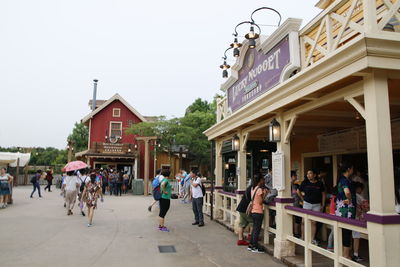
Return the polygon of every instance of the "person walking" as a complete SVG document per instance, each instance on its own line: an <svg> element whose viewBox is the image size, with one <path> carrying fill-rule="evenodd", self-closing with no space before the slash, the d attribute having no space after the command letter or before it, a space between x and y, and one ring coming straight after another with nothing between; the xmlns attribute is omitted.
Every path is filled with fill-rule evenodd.
<svg viewBox="0 0 400 267"><path fill-rule="evenodd" d="M190 173L185 176L184 181L184 196L181 202L185 204L187 203L189 203L185 200L189 197L190 200L190 196L191 192L190 193L191 180L196 176L194 172L195 171L191 171Z"/></svg>
<svg viewBox="0 0 400 267"><path fill-rule="evenodd" d="M10 189L10 183L12 180L12 176L6 173L6 168L2 167L0 170L0 208L6 208L8 203L7 196L11 194Z"/></svg>
<svg viewBox="0 0 400 267"><path fill-rule="evenodd" d="M303 209L319 212L324 212L325 205L326 199L325 187L323 182L317 179L317 173L312 170L307 170L307 179L304 180L297 191L300 198L303 203ZM315 221L311 221L311 236L312 244L318 245L316 238L317 225Z"/></svg>
<svg viewBox="0 0 400 267"><path fill-rule="evenodd" d="M64 179L63 190L65 190L66 207L68 211L67 214L68 216L73 214L72 210L75 204L77 197L77 193L79 188L79 184L77 176L76 176L74 171L68 171L67 174L66 178Z"/></svg>
<svg viewBox="0 0 400 267"><path fill-rule="evenodd" d="M129 176L126 171L123 175L123 190L122 190L124 194L127 194L129 183Z"/></svg>
<svg viewBox="0 0 400 267"><path fill-rule="evenodd" d="M191 181L190 183L191 187L191 191L192 207L194 215L195 221L191 224L193 225L197 225L200 227L204 226L203 205L203 194L201 186L202 187L203 186L201 180L202 175L199 172Z"/></svg>
<svg viewBox="0 0 400 267"><path fill-rule="evenodd" d="M249 247L248 245L248 250L257 253L264 253L265 251L260 245L259 247L258 241L261 229L263 219L264 215L263 208L263 202L268 190L265 187L265 178L260 175L256 175L254 179L252 186L251 195L252 196L251 201L251 216L253 220L253 228L251 236L251 241Z"/></svg>
<svg viewBox="0 0 400 267"><path fill-rule="evenodd" d="M250 229L252 228L253 220L251 216L246 213L246 211L251 199L251 193L252 185L248 186L236 210L239 212L239 216L240 220L239 221L238 236L237 245L240 246L247 246L250 244L245 240L244 239L244 229L249 225L250 225Z"/></svg>
<svg viewBox="0 0 400 267"><path fill-rule="evenodd" d="M100 196L103 203L102 188L98 182L96 182L96 174L92 174L91 173L89 182L86 185L83 192L83 199L86 203L88 210L88 227L91 227L93 224L94 210L96 209L97 205L97 201Z"/></svg>
<svg viewBox="0 0 400 267"><path fill-rule="evenodd" d="M46 179L48 184L47 185L44 189L45 192L47 188L48 190L48 192L52 192L51 189L52 182L53 178L53 169L51 168L49 169L48 169L46 173L46 178L44 179Z"/></svg>
<svg viewBox="0 0 400 267"><path fill-rule="evenodd" d="M156 175L153 180L152 184L153 188L153 193L152 191L154 201L152 203L148 208L148 211L151 212L153 205L160 201L161 195L160 186L164 178L161 174L161 169L157 169L156 171Z"/></svg>
<svg viewBox="0 0 400 267"><path fill-rule="evenodd" d="M40 188L40 180L42 173L42 171L41 170L37 170L36 174L32 177L31 182L33 185L33 190L30 196L30 198L33 198L33 194L35 193L36 189L37 189L39 197L42 198Z"/></svg>
<svg viewBox="0 0 400 267"><path fill-rule="evenodd" d="M341 176L338 183L337 187L336 206L336 216L347 218L355 219L357 202L356 201L356 194L354 186L351 181L350 178L353 173L353 166L347 163L343 163L340 168ZM352 230L342 229L343 258L351 259L350 254L352 234Z"/></svg>
<svg viewBox="0 0 400 267"><path fill-rule="evenodd" d="M85 215L84 211L85 203L82 198L84 189L85 189L86 184L90 181L90 179L87 175L87 171L88 170L84 169L80 171L80 176L78 177L79 189L78 198L79 202L79 206L82 216L86 216Z"/></svg>
<svg viewBox="0 0 400 267"><path fill-rule="evenodd" d="M165 226L165 217L170 207L171 191L171 185L168 179L170 175L170 171L168 170L163 170L160 174L164 177L161 183L160 190L162 194L160 200L159 224L159 230L163 232L167 232L171 231Z"/></svg>

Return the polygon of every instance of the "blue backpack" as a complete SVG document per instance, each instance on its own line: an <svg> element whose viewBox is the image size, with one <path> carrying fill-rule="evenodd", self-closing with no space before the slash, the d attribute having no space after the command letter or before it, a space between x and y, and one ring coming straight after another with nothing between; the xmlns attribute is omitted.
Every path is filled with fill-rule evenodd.
<svg viewBox="0 0 400 267"><path fill-rule="evenodd" d="M160 186L160 182L158 178L159 177L155 177L152 183L153 189L153 198L156 200L160 200L161 198Z"/></svg>

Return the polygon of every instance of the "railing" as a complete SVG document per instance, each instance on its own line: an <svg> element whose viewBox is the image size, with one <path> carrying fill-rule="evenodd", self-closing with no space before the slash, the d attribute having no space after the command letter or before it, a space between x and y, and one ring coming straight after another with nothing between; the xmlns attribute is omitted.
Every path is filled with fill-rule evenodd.
<svg viewBox="0 0 400 267"><path fill-rule="evenodd" d="M338 49L343 49L360 38L364 37L365 33L369 31L369 28L375 28L378 32L389 31L385 27L395 18L400 23L400 0L337 0L305 26L300 32L299 36L300 42L301 68L300 72L310 67L324 59L329 58L335 55ZM217 124L229 116L227 99L226 96L217 103ZM400 25L392 27L396 34L400 34Z"/></svg>
<svg viewBox="0 0 400 267"><path fill-rule="evenodd" d="M217 102L217 122L219 122L224 119L228 116L228 107L227 98L226 96L224 97L218 101Z"/></svg>
<svg viewBox="0 0 400 267"><path fill-rule="evenodd" d="M324 58L332 55L336 50L345 46L352 40L366 32L368 32L368 28L374 23L378 31L383 31L385 27L394 16L400 21L399 4L399 0L378 0L374 1L368 0L338 0L326 9L300 31L300 39L302 63L302 70L314 64Z"/></svg>
<svg viewBox="0 0 400 267"><path fill-rule="evenodd" d="M287 236L288 240L300 246L304 247L304 262L305 266L312 266L312 252L318 253L334 261L334 266L340 266L343 264L352 267L360 267L365 266L343 257L342 254L343 249L342 242L342 229L346 229L359 232L366 235L368 234L365 222L356 220L348 219L328 214L307 210L301 208L290 206L286 206L286 210L287 214L294 216L302 217L304 224L304 240L303 240L292 235ZM332 252L311 243L311 221L318 222L331 226L334 236L334 251Z"/></svg>
<svg viewBox="0 0 400 267"><path fill-rule="evenodd" d="M264 219L262 228L263 230L263 243L266 244L270 244L271 242L270 236L275 235L276 233L276 228L271 227L270 224L270 212L271 210L276 211L275 203L272 203L268 205L264 205Z"/></svg>

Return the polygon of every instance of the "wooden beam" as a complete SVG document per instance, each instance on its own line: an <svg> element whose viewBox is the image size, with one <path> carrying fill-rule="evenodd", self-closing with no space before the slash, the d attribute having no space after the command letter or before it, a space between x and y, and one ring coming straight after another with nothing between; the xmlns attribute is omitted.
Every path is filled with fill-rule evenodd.
<svg viewBox="0 0 400 267"><path fill-rule="evenodd" d="M246 150L247 140L248 142L249 133L244 133L246 134L242 134L243 139L242 142L241 146L241 150L244 151Z"/></svg>
<svg viewBox="0 0 400 267"><path fill-rule="evenodd" d="M348 96L363 95L363 83L364 82L360 81L344 87L341 89L321 97L315 100L297 107L287 111L284 113L284 117L293 117L291 116L302 114L326 105Z"/></svg>
<svg viewBox="0 0 400 267"><path fill-rule="evenodd" d="M329 121L326 120L322 121L297 121L296 123L296 127L307 127L326 128L350 128L354 127L359 126L359 124L355 122L351 122L335 121Z"/></svg>
<svg viewBox="0 0 400 267"><path fill-rule="evenodd" d="M287 145L289 143L289 139L293 128L295 123L296 123L297 117L298 116L295 116L290 119L290 124L289 122L288 128L285 134L284 141Z"/></svg>
<svg viewBox="0 0 400 267"><path fill-rule="evenodd" d="M356 100L352 97L345 97L345 100L349 102L359 113L364 119L366 119L365 108Z"/></svg>

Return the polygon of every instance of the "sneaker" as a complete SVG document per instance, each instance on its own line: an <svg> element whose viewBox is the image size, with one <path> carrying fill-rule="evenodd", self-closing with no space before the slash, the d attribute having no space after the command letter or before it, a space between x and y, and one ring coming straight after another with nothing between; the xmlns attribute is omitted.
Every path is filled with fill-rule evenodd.
<svg viewBox="0 0 400 267"><path fill-rule="evenodd" d="M192 225L199 225L199 222L193 222Z"/></svg>
<svg viewBox="0 0 400 267"><path fill-rule="evenodd" d="M362 257L353 255L352 258L352 260L356 262L360 262L364 260Z"/></svg>
<svg viewBox="0 0 400 267"><path fill-rule="evenodd" d="M82 216L86 216L85 215L84 211L81 211Z"/></svg>
<svg viewBox="0 0 400 267"><path fill-rule="evenodd" d="M238 246L248 246L249 244L247 241L243 240L238 240L237 243Z"/></svg>
<svg viewBox="0 0 400 267"><path fill-rule="evenodd" d="M64 203L64 208L66 208L66 203ZM32 197L32 196L31 195L31 197Z"/></svg>
<svg viewBox="0 0 400 267"><path fill-rule="evenodd" d="M89 223L88 222L87 227L91 227L93 225Z"/></svg>
<svg viewBox="0 0 400 267"><path fill-rule="evenodd" d="M258 247L253 247L253 249L251 251L254 253L265 253L265 249L261 247L256 248Z"/></svg>
<svg viewBox="0 0 400 267"><path fill-rule="evenodd" d="M72 214L71 210L68 210L67 214L68 216Z"/></svg>
<svg viewBox="0 0 400 267"><path fill-rule="evenodd" d="M170 232L170 230L166 227L165 226L158 229L161 231L164 232Z"/></svg>
<svg viewBox="0 0 400 267"><path fill-rule="evenodd" d="M148 209L149 212L151 212L152 206L149 206Z"/></svg>
<svg viewBox="0 0 400 267"><path fill-rule="evenodd" d="M252 245L248 245L248 246L247 250L252 251L253 247Z"/></svg>
<svg viewBox="0 0 400 267"><path fill-rule="evenodd" d="M203 223L200 223L199 222L198 227L202 227L206 224Z"/></svg>
<svg viewBox="0 0 400 267"><path fill-rule="evenodd" d="M318 246L318 241L316 240L312 240L311 243L312 244L316 246Z"/></svg>

